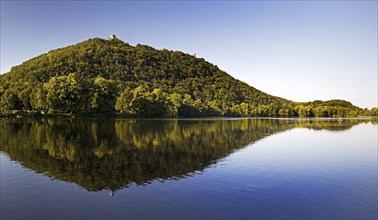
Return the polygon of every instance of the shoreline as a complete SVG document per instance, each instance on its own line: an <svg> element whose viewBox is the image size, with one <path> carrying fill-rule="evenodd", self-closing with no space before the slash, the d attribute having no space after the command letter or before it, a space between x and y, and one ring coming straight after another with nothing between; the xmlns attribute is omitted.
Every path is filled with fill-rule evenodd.
<svg viewBox="0 0 378 220"><path fill-rule="evenodd" d="M356 119L373 119L378 118L378 116L370 115L365 115L346 117L300 117L296 116L292 117L282 117L260 116L255 116L243 117L231 116L207 115L191 117L150 117L152 118L146 117L134 117L130 115L120 114L115 113L101 114L94 113L92 114L84 114L62 113L45 113L42 111L27 111L13 110L12 112L6 113L0 113L0 118L103 118L126 119L197 119L195 118L201 119L205 118L220 119L243 119L241 118L247 119L251 118L264 119L312 119L333 120Z"/></svg>

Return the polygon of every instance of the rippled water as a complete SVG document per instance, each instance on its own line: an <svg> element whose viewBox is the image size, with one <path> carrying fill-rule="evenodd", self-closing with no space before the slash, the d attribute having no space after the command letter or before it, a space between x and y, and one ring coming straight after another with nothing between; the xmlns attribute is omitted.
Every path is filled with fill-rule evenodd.
<svg viewBox="0 0 378 220"><path fill-rule="evenodd" d="M229 119L165 120L63 119L0 119L1 200L0 207L1 219L23 218L46 219L68 219L89 218L112 219L116 218L181 219L195 218L262 219L282 218L287 219L377 219L377 150L378 126L377 121L356 119L348 120Z"/></svg>

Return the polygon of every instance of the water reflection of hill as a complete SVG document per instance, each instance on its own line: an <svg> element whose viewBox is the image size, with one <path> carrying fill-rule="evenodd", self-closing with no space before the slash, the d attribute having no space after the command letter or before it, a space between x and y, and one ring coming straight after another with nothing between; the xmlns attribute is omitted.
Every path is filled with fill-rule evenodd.
<svg viewBox="0 0 378 220"><path fill-rule="evenodd" d="M8 154L11 160L20 162L23 166L53 178L75 183L90 191L96 191L104 189L116 190L127 186L131 183L140 184L146 184L153 180L164 180L172 178L182 178L202 170L236 150L275 133L296 127L303 127L315 129L342 130L348 129L361 121L356 120L332 121L309 121L254 119L236 120L121 120L106 119L96 120L80 119L76 120L58 119L43 119L39 120L17 119L0 119L1 134L0 139L0 150Z"/></svg>

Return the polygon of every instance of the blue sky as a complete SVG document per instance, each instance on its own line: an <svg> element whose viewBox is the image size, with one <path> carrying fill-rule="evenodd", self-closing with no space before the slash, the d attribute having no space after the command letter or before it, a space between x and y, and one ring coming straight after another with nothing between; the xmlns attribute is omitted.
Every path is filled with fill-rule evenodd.
<svg viewBox="0 0 378 220"><path fill-rule="evenodd" d="M140 43L149 45L159 49L179 50L202 57L214 64L234 77L270 94L296 101L304 101L338 99L345 99L361 107L369 108L378 106L377 49L377 1L239 1L235 2L227 1L188 1L184 2L172 1L139 1L5 1L1 0L1 73L7 73L12 66L18 65L31 58L54 49L70 45L95 37L107 38L111 34L115 34L121 39L133 45Z"/></svg>

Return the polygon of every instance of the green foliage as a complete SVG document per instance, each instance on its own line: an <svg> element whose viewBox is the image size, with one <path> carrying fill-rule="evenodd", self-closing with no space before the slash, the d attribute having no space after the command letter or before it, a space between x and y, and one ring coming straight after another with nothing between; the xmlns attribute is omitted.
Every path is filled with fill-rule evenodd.
<svg viewBox="0 0 378 220"><path fill-rule="evenodd" d="M47 112L82 114L110 114L119 113L126 116L139 117L188 117L221 116L247 117L256 116L281 117L345 117L371 114L369 110L364 110L354 106L349 102L341 100L319 101L304 103L297 103L281 98L269 95L252 87L245 83L235 79L215 66L202 59L179 51L157 50L151 47L139 44L134 47L118 39L108 40L94 38L74 45L52 51L29 60L18 66L12 68L10 72L0 76L0 112L5 113L15 110L31 111L40 110Z"/></svg>
<svg viewBox="0 0 378 220"><path fill-rule="evenodd" d="M85 111L88 107L88 103L89 95L87 92L89 88L84 81L80 82L77 77L76 73L72 73L67 76L52 77L49 82L44 84L44 88L47 92L46 97L46 105L49 110L56 112L60 112L67 113L65 112L75 113Z"/></svg>
<svg viewBox="0 0 378 220"><path fill-rule="evenodd" d="M92 88L94 89L91 100L91 107L94 112L99 113L114 112L115 110L117 87L115 81L106 79L101 76L99 76L94 79L93 86Z"/></svg>
<svg viewBox="0 0 378 220"><path fill-rule="evenodd" d="M115 109L119 112L131 115L132 113L131 108L130 110L130 105L132 98L133 100L134 92L128 87L126 87L122 93L119 96L116 101Z"/></svg>
<svg viewBox="0 0 378 220"><path fill-rule="evenodd" d="M1 95L0 106L0 110L4 112L16 109L21 109L22 107L23 106L21 101L17 95L17 94L8 90Z"/></svg>
<svg viewBox="0 0 378 220"><path fill-rule="evenodd" d="M126 88L121 94L117 101L116 105L116 109L122 113L125 113L131 116L138 117L177 117L177 109L169 98L168 94L163 92L159 89L154 89L153 91L149 91L145 86L140 86L133 90Z"/></svg>
<svg viewBox="0 0 378 220"><path fill-rule="evenodd" d="M378 108L372 108L370 112L371 112L370 115L373 116L378 116Z"/></svg>

